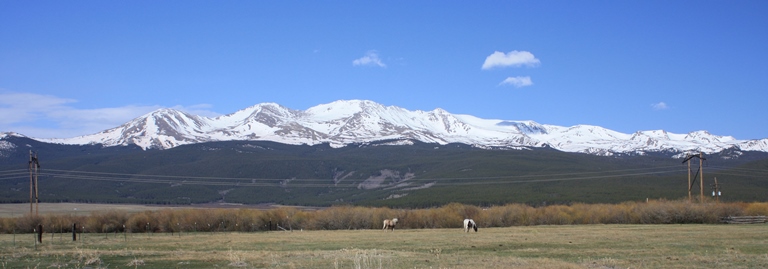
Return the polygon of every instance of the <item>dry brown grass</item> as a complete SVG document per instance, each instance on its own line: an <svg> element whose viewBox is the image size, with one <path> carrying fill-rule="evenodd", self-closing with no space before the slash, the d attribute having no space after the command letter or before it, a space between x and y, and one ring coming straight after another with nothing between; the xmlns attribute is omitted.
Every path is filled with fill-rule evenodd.
<svg viewBox="0 0 768 269"><path fill-rule="evenodd" d="M126 240L121 236L90 234L80 241L74 242L57 236L34 249L31 234L17 235L16 247L12 247L11 235L0 235L0 259L7 268L81 268L86 266L108 268L373 268L653 268L768 268L768 225L690 225L591 225L533 226L502 228L481 228L479 232L464 233L462 229L411 229L386 232L375 230L297 231L292 232L220 233L149 234L128 234Z"/></svg>
<svg viewBox="0 0 768 269"><path fill-rule="evenodd" d="M111 211L138 212L149 210L158 210L171 208L171 207L139 205L111 204L95 204L73 203L41 203L38 207L40 215L59 214L70 215L79 215L86 216L96 212ZM30 213L30 203L23 203L21 204L0 204L0 218L18 217Z"/></svg>
<svg viewBox="0 0 768 269"><path fill-rule="evenodd" d="M513 204L483 208L477 206L454 203L435 208L407 209L374 208L354 206L337 206L321 209L306 210L292 207L248 208L222 208L158 207L119 205L49 204L40 207L46 210L38 216L26 214L0 218L0 233L30 233L41 223L46 231L71 231L73 222L77 224L79 231L103 233L128 231L133 233L152 232L190 232L195 231L218 232L241 232L264 231L277 229L277 225L284 229L295 230L324 230L375 229L380 228L383 219L399 218L397 229L415 229L460 228L464 218L472 218L482 227L499 227L541 225L626 224L717 224L721 218L729 216L741 216L745 214L761 214L768 211L766 203L693 203L686 201L661 201L637 203L552 205L541 207ZM1 206L18 208L28 206L18 204Z"/></svg>

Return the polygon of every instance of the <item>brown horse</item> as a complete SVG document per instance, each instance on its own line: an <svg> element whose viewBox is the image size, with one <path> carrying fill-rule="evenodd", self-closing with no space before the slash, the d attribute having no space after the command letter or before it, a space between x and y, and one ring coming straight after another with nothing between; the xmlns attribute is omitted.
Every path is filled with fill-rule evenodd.
<svg viewBox="0 0 768 269"><path fill-rule="evenodd" d="M383 230L392 229L390 230L394 231L395 226L398 221L397 217L393 219L385 219L383 222Z"/></svg>

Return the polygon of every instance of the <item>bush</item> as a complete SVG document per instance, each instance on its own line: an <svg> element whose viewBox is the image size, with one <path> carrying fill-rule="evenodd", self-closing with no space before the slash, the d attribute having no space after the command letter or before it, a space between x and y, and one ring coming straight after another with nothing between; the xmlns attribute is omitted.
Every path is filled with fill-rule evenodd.
<svg viewBox="0 0 768 269"><path fill-rule="evenodd" d="M197 231L206 232L227 231L248 232L273 230L279 227L288 230L298 229L323 230L354 229L381 229L384 219L399 218L397 229L448 228L461 228L465 218L472 218L482 227L499 227L537 225L609 224L663 224L718 223L721 218L728 216L753 215L768 215L768 203L693 203L686 201L674 201L659 200L644 202L627 202L619 204L589 204L555 205L536 207L520 204L512 204L482 208L476 206L453 203L441 207L420 209L392 209L384 207L374 208L354 206L338 206L312 211L306 211L291 207L282 207L269 210L247 209L169 209L131 213L114 210L94 213L89 216L60 215L52 214L41 216L28 215L12 218L0 218L0 233L31 233L39 223L48 231L59 232L71 232L72 223L77 223L78 232L107 232L132 232L136 233L153 232L186 232Z"/></svg>
<svg viewBox="0 0 768 269"><path fill-rule="evenodd" d="M746 206L744 210L744 214L750 216L764 216L768 215L768 203L752 203Z"/></svg>

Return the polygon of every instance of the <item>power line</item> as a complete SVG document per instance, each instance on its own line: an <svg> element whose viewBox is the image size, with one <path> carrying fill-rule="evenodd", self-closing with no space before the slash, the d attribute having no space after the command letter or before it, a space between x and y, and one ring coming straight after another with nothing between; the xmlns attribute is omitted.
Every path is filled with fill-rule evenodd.
<svg viewBox="0 0 768 269"><path fill-rule="evenodd" d="M764 173L768 174L768 169L757 169L738 167L732 167L714 166L709 166L709 167L722 170L727 170L740 171L747 172Z"/></svg>
<svg viewBox="0 0 768 269"><path fill-rule="evenodd" d="M281 186L300 187L318 187L322 188L331 187L344 188L355 187L348 184L335 184L332 179L306 178L291 179L228 177L208 177L140 174L97 172L70 170L46 169L46 172L38 174L44 176L77 180L107 181L114 182L164 184L256 187L276 187ZM443 186L487 185L496 184L511 184L564 181L619 178L681 172L679 165L599 171L550 174L514 175L481 177L464 177L448 178L444 177L422 178L415 178L409 182L433 182ZM24 169L0 171L0 180L19 179L24 177ZM746 174L727 173L713 170L712 174L723 175L730 175L751 176ZM752 169L734 169L745 173L755 172L762 173L767 171ZM366 179L355 179L359 182Z"/></svg>
<svg viewBox="0 0 768 269"><path fill-rule="evenodd" d="M166 178L187 180L192 179L225 180L237 180L260 181L281 181L288 180L285 178L280 179L274 178L256 178L234 177L211 177L189 176L160 175L148 174L135 174L121 173L99 172L95 172L71 170L65 170L47 169L46 171L65 173L79 174L121 176L136 177ZM550 174L526 175L512 175L485 177L467 177L445 178L425 178L423 179L438 180L452 180L475 179L500 179L517 178L540 177L555 177L611 173L648 170L657 171L660 169L674 169L679 170L679 166L675 165L671 166L625 169L588 172L581 172ZM289 180L302 181L322 181L324 182L330 179L308 178L302 179L291 179ZM668 172L679 172L677 171L672 171L662 170Z"/></svg>
<svg viewBox="0 0 768 269"><path fill-rule="evenodd" d="M28 171L18 171L20 172L6 173L0 173L0 179L7 177L10 179L11 178L26 178L28 174Z"/></svg>
<svg viewBox="0 0 768 269"><path fill-rule="evenodd" d="M333 183L332 179L264 179L242 178L195 177L173 176L162 176L125 174L58 170L45 170L49 171L61 171L57 173L46 172L40 174L48 177L68 179L136 183L167 184L196 185L224 186L261 187L277 187L281 186L300 187L330 187L345 188L354 187L354 185ZM618 178L647 175L681 172L678 166L671 166L664 169L654 168L630 169L596 172L530 175L486 177L440 178L415 178L412 182L434 182L444 186L508 184L565 181ZM617 174L608 174L606 173L624 172ZM225 179L230 181L213 181ZM450 182L464 180L466 182ZM232 180L239 180L233 183Z"/></svg>
<svg viewBox="0 0 768 269"><path fill-rule="evenodd" d="M233 180L240 181L238 184L244 184L242 181L257 182L271 182L276 183L288 180L302 182L310 182L315 181L322 182L326 182L330 179L306 178L289 179L259 178L212 177L179 176L163 175L141 174L114 173L68 170L47 169L43 175L58 177L63 177L77 179L94 179L101 177L115 181L120 180L126 180L130 179L135 182L141 182L147 178L156 182L191 182L216 180L215 184L224 184L217 181L227 180L231 181ZM417 178L421 180L442 181L470 180L509 179L522 178L561 177L568 177L581 176L585 178L596 177L587 175L595 175L600 177L613 176L618 177L636 174L639 171L654 171L655 174L678 172L678 166L668 166L666 167L640 168L602 171L550 174L518 175L513 175L486 177L463 177L441 178ZM10 170L14 173L1 172L0 179L7 179L20 178L23 174L22 170ZM173 181L160 181L163 179L176 179Z"/></svg>

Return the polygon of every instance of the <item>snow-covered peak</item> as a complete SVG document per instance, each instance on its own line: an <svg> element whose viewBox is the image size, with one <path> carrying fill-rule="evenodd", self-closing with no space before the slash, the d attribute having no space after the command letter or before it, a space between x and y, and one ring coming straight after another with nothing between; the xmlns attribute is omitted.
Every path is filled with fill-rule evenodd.
<svg viewBox="0 0 768 269"><path fill-rule="evenodd" d="M711 142L724 142L733 141L737 140L734 137L730 136L718 136L702 130L703 131L696 131L688 133L683 139L692 139Z"/></svg>
<svg viewBox="0 0 768 269"><path fill-rule="evenodd" d="M540 124L533 121L502 121L497 123L497 125L502 126L512 126L518 129L520 133L528 135L536 135L547 134L548 132L547 128Z"/></svg>
<svg viewBox="0 0 768 269"><path fill-rule="evenodd" d="M96 134L66 139L52 139L48 142L72 144L90 144L99 143L107 146L136 144L143 148L171 148L179 145L212 141L239 140L264 140L290 144L311 144L328 143L334 146L342 146L352 143L365 143L382 140L403 141L419 141L433 143L462 143L487 148L514 148L547 146L564 151L608 155L615 153L632 153L654 151L702 151L709 153L735 148L768 152L768 140L737 140L729 136L717 136L704 131L698 131L685 134L676 134L661 130L639 131L631 134L627 134L592 125L577 125L568 127L540 124L534 121L521 121L478 118L470 115L453 114L440 108L429 111L412 111L394 106L386 106L367 100L342 100L315 106L303 111L290 109L275 103L262 103L225 115L214 118L201 117L172 109L160 109L137 118L117 127Z"/></svg>
<svg viewBox="0 0 768 269"><path fill-rule="evenodd" d="M752 140L744 141L738 144L740 149L742 150L753 151L767 151L768 147L768 138L764 138L766 139Z"/></svg>
<svg viewBox="0 0 768 269"><path fill-rule="evenodd" d="M651 130L647 131L639 131L634 133L630 139L630 140L641 141L666 141L670 140L670 134L663 130ZM652 142L647 142L650 143Z"/></svg>
<svg viewBox="0 0 768 269"><path fill-rule="evenodd" d="M382 105L371 101L363 100L339 100L331 103L318 105L310 108L305 111L306 116L321 120L333 120L347 118L362 113L372 113L384 111L387 109Z"/></svg>
<svg viewBox="0 0 768 269"><path fill-rule="evenodd" d="M0 139L3 139L9 137L20 137L27 138L27 136L18 133L12 132L0 132Z"/></svg>
<svg viewBox="0 0 768 269"><path fill-rule="evenodd" d="M264 112L275 114L289 114L291 110L276 103L261 103L256 105L240 110L230 114L220 116L213 119L216 121L241 121L256 114Z"/></svg>

